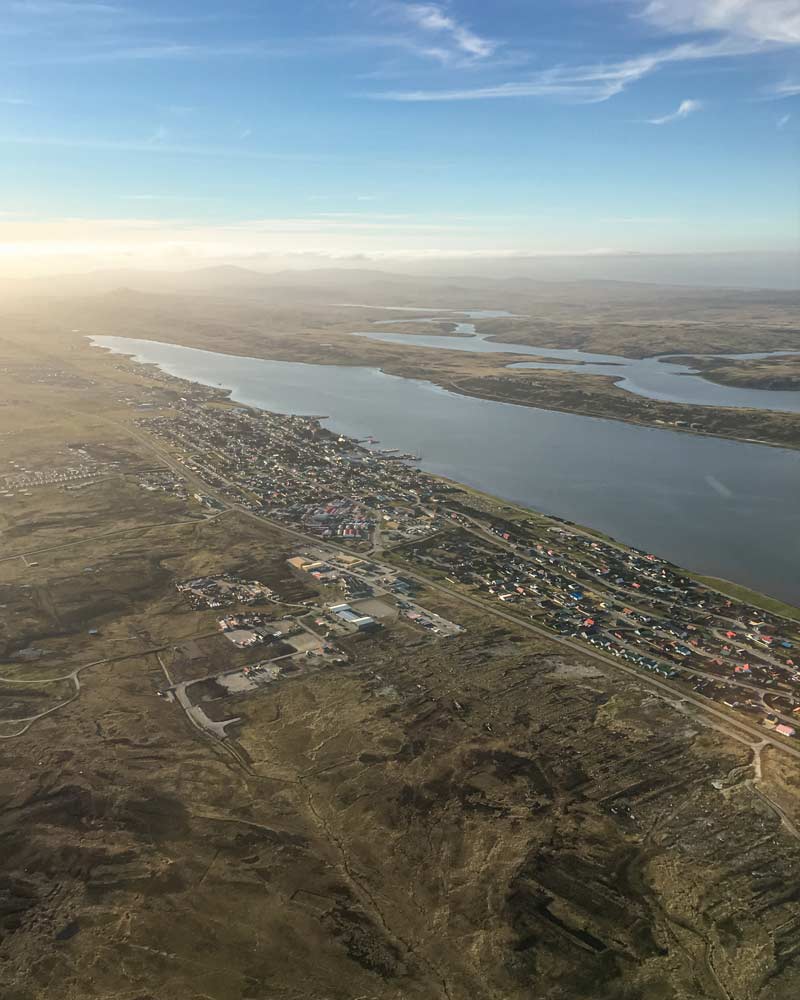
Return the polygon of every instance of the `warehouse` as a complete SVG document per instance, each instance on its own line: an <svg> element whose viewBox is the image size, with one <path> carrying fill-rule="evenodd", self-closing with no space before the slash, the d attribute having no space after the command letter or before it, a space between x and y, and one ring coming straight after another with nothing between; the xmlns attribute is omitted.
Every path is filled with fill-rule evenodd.
<svg viewBox="0 0 800 1000"><path fill-rule="evenodd" d="M348 603L334 605L329 607L330 612L340 619L344 623L358 630L366 630L377 626L377 622L373 617L361 615L353 609Z"/></svg>

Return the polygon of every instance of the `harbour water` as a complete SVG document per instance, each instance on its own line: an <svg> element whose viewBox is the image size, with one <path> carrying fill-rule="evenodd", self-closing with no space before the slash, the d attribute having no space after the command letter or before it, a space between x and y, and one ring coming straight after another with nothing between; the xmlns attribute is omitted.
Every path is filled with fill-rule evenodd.
<svg viewBox="0 0 800 1000"><path fill-rule="evenodd" d="M460 396L427 382L390 376L374 368L313 365L237 357L168 344L114 337L92 337L93 344L158 366L165 372L206 385L222 387L243 404L278 412L327 415L326 427L360 439L373 434L383 447L421 455L421 467L493 494L592 527L699 572L726 578L800 605L800 453L789 451Z"/></svg>

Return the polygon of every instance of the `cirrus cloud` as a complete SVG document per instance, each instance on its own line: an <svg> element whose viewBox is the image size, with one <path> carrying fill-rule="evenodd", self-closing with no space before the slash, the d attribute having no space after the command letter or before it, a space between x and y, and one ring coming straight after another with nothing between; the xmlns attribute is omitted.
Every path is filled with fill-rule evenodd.
<svg viewBox="0 0 800 1000"><path fill-rule="evenodd" d="M800 0L649 0L641 15L660 28L675 32L715 31L750 39L758 43L800 44Z"/></svg>
<svg viewBox="0 0 800 1000"><path fill-rule="evenodd" d="M769 96L776 98L784 98L800 96L800 80L786 80L769 88Z"/></svg>
<svg viewBox="0 0 800 1000"><path fill-rule="evenodd" d="M702 102L692 99L686 99L681 102L678 108L674 111L665 115L647 120L647 123L653 125L662 125L683 119L703 108Z"/></svg>
<svg viewBox="0 0 800 1000"><path fill-rule="evenodd" d="M497 46L494 42L478 35L455 18L440 4L428 3L402 4L402 15L418 28L424 31L442 35L446 38L459 50L466 55L477 58L484 58L493 54Z"/></svg>

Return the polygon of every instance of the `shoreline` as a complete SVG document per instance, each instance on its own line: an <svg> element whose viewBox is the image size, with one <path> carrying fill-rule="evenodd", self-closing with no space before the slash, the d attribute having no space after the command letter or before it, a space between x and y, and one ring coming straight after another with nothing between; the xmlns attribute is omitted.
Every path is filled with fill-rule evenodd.
<svg viewBox="0 0 800 1000"><path fill-rule="evenodd" d="M539 518L555 527L564 525L607 542L624 551L635 551L636 547L600 530L482 490L455 479L422 469L423 473L432 479L449 485L479 498L497 508L497 512L511 509L527 517ZM800 607L776 597L734 581L689 569L679 563L672 563L688 576L695 579L710 589L727 597L734 596L730 591L737 591L755 606L791 621L800 620ZM152 374L148 369L153 369L174 380L193 386L200 386L204 383L166 372L155 362L138 361L134 354L123 354L92 343L91 347L100 347L112 357L125 358L135 369L140 368L145 370L144 374ZM238 400L233 396L233 391L213 384L206 387L219 396L219 403L235 408L239 407L269 413L279 412ZM326 419L303 414L291 414L305 419L319 421ZM363 447L356 438L351 438L357 448ZM762 444L756 441L745 441L741 443ZM716 436L699 434L691 431L696 436ZM715 435L725 440L731 440L720 435ZM673 430L673 428L656 428L664 430Z"/></svg>
<svg viewBox="0 0 800 1000"><path fill-rule="evenodd" d="M800 605L795 605L731 580L690 570L683 566L671 563L685 575L699 582L705 587L721 595L745 601L763 610L793 622L800 621ZM428 473L435 479L461 490L472 496L496 505L508 518L509 509L527 517L535 517L551 523L555 527L565 526L571 530L594 537L623 551L632 551L636 548L600 530L499 497L445 476Z"/></svg>
<svg viewBox="0 0 800 1000"><path fill-rule="evenodd" d="M721 433L714 431L697 429L665 422L641 420L631 416L624 417L608 413L575 408L550 402L526 401L497 394L475 392L461 386L457 383L441 381L432 378L427 379L442 388L457 394L495 402L538 409L569 413L590 418L609 420L655 430L660 430L691 435L697 437L706 437L786 450L800 450L800 438L795 442L783 442ZM760 413L777 411L739 410L734 408L704 407L702 408L720 413ZM639 397L622 389L620 391L635 399ZM678 406L693 404L667 404ZM389 371L384 374L395 374Z"/></svg>
<svg viewBox="0 0 800 1000"><path fill-rule="evenodd" d="M572 414L579 416L614 421L640 427L796 451L800 450L800 415L770 410L719 407L654 400L619 387L613 375L588 375L532 369L530 379L524 374L511 374L505 365L496 369L455 372L430 364L431 359L418 365L399 359L367 359L367 363L350 357L320 357L309 361L300 350L300 357L276 357L274 352L256 354L227 343L223 352L197 343L185 343L180 340L164 341L145 334L134 337L115 334L84 334L82 339L92 345L96 336L115 336L122 340L140 340L167 347L178 347L247 360L309 365L316 367L370 368L389 376L430 383L457 395L511 405ZM742 422L748 420L761 425L761 431L775 429L770 436L755 436L732 428L716 429L707 425L727 421ZM489 385L472 386L467 383L501 379L506 387L518 386L521 394L506 394ZM564 394L573 397L566 401L557 397ZM516 360L526 360L521 354Z"/></svg>

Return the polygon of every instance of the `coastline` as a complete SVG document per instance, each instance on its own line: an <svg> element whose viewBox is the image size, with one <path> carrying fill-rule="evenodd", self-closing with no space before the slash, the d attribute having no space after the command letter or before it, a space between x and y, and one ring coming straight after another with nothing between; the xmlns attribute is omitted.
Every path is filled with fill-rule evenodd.
<svg viewBox="0 0 800 1000"><path fill-rule="evenodd" d="M479 391L470 388L457 381L450 381L430 375L427 380L453 393L496 402L574 414L619 422L647 428L664 430L701 437L709 437L769 447L796 450L800 450L800 419L774 411L744 410L694 406L690 404L661 403L654 400L645 400L646 403L673 409L681 408L686 411L684 417L670 420L663 418L643 419L632 414L621 415L592 405L591 398L585 402L577 401L571 405L565 405L549 399L535 398L526 399L483 390ZM756 420L760 418L769 427L772 422L776 424L776 434L772 437L760 438L688 425L692 416L702 418L704 414L712 414L723 422L729 413L734 421L738 416L747 415ZM644 399L615 386L609 376L612 390L624 394L627 400L640 400ZM763 418L763 414L774 414L777 419ZM581 376L585 378L606 378L597 376ZM786 423L785 431L780 425ZM386 374L396 374L390 370Z"/></svg>
<svg viewBox="0 0 800 1000"><path fill-rule="evenodd" d="M800 415L769 410L727 408L661 401L641 396L619 387L614 376L535 369L526 371L509 369L506 365L531 359L527 356L504 355L501 363L495 355L486 354L475 357L433 349L416 349L410 354L392 349L392 345L360 338L351 338L359 346L370 345L366 353L358 354L349 342L326 345L326 350L317 350L317 345L303 340L289 347L282 345L271 349L265 343L226 342L222 351L202 338L174 330L168 343L144 331L136 335L116 334L121 339L149 341L155 344L188 348L243 359L307 364L323 367L373 368L390 376L431 383L454 394L495 402L610 420L630 425L800 451Z"/></svg>
<svg viewBox="0 0 800 1000"><path fill-rule="evenodd" d="M470 496L497 507L497 513L509 520L514 520L514 513L525 518L533 517L549 523L554 527L565 526L571 530L596 538L623 551L631 551L634 547L594 528L546 513L488 493L444 476L432 475L435 479L464 491ZM719 594L737 599L794 622L800 620L800 607L724 578L702 574L679 566L681 572Z"/></svg>
<svg viewBox="0 0 800 1000"><path fill-rule="evenodd" d="M513 511L521 517L538 519L553 527L564 526L604 541L624 551L630 551L636 548L612 535L578 522L552 514L482 490L456 479L429 471L423 470L425 475L482 500L492 512L510 519L508 512ZM695 570L690 570L677 563L672 563L687 575L710 589L726 596L738 596L757 607L793 621L800 620L800 607L736 582ZM168 378L194 386L204 384L188 378L164 372L157 362L137 361L134 354L117 353L113 356L123 358L131 364L135 370L140 367L150 378L155 370L161 372ZM263 407L236 399L233 391L219 386L207 386L218 398L221 405L274 412ZM758 441L742 441L751 444L764 444ZM697 436L704 436L695 431L689 431ZM675 428L660 427L664 430L675 430ZM353 438L353 443L360 448L357 440Z"/></svg>

